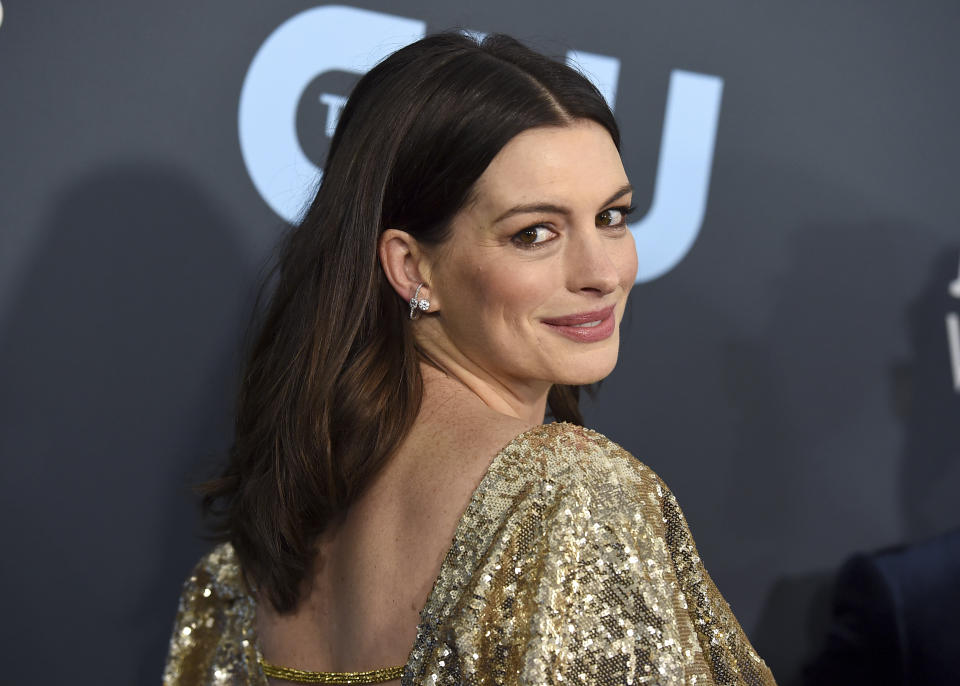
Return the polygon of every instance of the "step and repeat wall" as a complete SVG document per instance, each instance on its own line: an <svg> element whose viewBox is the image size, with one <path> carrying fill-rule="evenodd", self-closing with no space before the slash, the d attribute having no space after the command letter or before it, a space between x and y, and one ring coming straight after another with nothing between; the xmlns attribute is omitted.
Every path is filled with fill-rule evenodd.
<svg viewBox="0 0 960 686"><path fill-rule="evenodd" d="M854 553L926 539L960 526L960 192L960 92L956 87L960 7L950 2L759 3L736 0L720 2L464 3L383 0L340 5L294 1L173 3L3 1L0 41L0 462L5 615L0 640L16 658L3 667L12 684L41 679L82 684L158 682L180 584L208 545L190 487L213 473L229 445L239 353L257 285L278 238L314 190L340 109L357 77L387 53L432 31L506 32L585 71L613 106L623 131L623 159L634 186L639 273L623 328L620 365L586 404L587 423L623 445L663 476L684 508L707 567L781 684L795 683L824 638L835 570Z"/></svg>

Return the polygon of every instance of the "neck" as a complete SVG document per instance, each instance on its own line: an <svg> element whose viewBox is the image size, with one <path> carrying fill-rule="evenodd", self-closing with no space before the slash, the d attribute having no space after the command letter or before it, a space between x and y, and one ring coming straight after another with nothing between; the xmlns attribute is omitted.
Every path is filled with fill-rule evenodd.
<svg viewBox="0 0 960 686"><path fill-rule="evenodd" d="M447 355L439 355L428 349L427 353L434 364L422 363L421 367L425 388L430 388L433 393L442 396L467 392L491 410L504 415L514 417L532 425L542 424L546 409L547 397L551 384L545 383L532 387L528 385L510 384L485 373L474 366Z"/></svg>

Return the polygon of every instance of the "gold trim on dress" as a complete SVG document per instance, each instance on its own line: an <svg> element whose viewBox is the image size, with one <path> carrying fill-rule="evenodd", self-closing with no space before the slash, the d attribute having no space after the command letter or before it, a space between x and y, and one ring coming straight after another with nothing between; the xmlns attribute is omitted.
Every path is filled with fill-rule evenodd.
<svg viewBox="0 0 960 686"><path fill-rule="evenodd" d="M317 672L301 670L273 665L260 657L259 663L267 677L298 683L323 684L376 684L401 678L404 669L404 665L367 671L355 672Z"/></svg>

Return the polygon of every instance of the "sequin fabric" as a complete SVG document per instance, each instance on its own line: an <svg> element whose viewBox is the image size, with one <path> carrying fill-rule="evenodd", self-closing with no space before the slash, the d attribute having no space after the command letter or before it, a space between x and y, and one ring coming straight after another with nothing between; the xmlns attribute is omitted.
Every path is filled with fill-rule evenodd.
<svg viewBox="0 0 960 686"><path fill-rule="evenodd" d="M517 437L495 457L464 512L425 607L402 680L403 685L563 684L730 685L775 685L772 674L752 646L702 564L682 512L665 484L648 468L603 435L570 424L558 423L535 428ZM184 585L164 676L165 685L234 684L265 686L255 635L255 603L246 588L232 548L222 544L202 560Z"/></svg>

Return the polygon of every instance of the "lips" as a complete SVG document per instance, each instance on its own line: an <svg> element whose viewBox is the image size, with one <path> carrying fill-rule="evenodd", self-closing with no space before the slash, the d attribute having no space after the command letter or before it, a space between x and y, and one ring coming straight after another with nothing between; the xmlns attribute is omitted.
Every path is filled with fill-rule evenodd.
<svg viewBox="0 0 960 686"><path fill-rule="evenodd" d="M592 342L606 339L613 333L615 326L614 306L609 306L604 309L540 320L546 325L556 332L573 340L583 342Z"/></svg>

